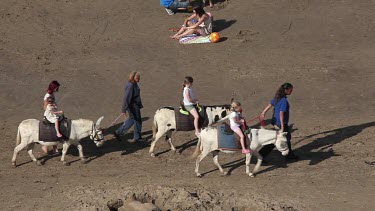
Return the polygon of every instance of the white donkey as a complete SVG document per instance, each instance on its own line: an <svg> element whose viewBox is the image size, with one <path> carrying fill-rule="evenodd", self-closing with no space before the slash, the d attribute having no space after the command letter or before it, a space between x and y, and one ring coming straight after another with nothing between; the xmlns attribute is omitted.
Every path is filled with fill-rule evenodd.
<svg viewBox="0 0 375 211"><path fill-rule="evenodd" d="M90 137L95 143L98 147L102 144L104 137L102 132L100 128L100 124L104 117L103 116L98 119L96 123L90 120L84 119L72 120L71 125L71 130L69 140L63 142L63 147L61 160L63 163L63 165L68 165L65 161L65 156L70 145L72 144L76 146L79 151L79 156L82 162L85 163L88 161L84 158L82 146L79 142L80 139L90 136ZM60 143L59 141L53 142L46 142L38 140L39 138L39 120L33 119L28 119L21 122L18 128L16 143L12 160L12 166L16 168L16 158L18 153L26 147L29 154L32 160L38 164L36 165L41 165L40 161L36 159L32 152L35 143L47 146L51 146L56 145Z"/></svg>
<svg viewBox="0 0 375 211"><path fill-rule="evenodd" d="M172 151L177 151L172 142L172 131L176 129L176 124L175 111L173 107L162 107L155 112L152 128L153 134L153 140L149 152L153 158L155 157L154 150L155 145L158 140L166 133L166 139L169 143ZM230 105L220 105L218 106L204 106L206 121L205 120L206 125L210 125L219 121L222 121L229 118L230 109Z"/></svg>
<svg viewBox="0 0 375 211"><path fill-rule="evenodd" d="M261 129L251 129L251 142L250 147L251 153L246 154L246 172L250 177L254 177L255 173L258 171L263 159L259 152L262 146L269 144L275 144L276 147L282 154L284 156L288 155L289 151L287 144L286 132L281 132L273 130ZM223 169L218 162L218 155L219 151L226 153L233 153L238 151L231 151L218 149L217 131L217 127L209 127L201 131L197 146L193 155L195 158L201 150L201 154L197 157L196 164L195 172L197 177L203 177L199 172L199 164L211 151L213 154L213 160L215 164L219 169L219 171L225 175L227 175L227 172L223 170ZM258 159L256 165L251 173L249 167L252 154L254 154ZM250 133L249 135L244 137L250 138Z"/></svg>

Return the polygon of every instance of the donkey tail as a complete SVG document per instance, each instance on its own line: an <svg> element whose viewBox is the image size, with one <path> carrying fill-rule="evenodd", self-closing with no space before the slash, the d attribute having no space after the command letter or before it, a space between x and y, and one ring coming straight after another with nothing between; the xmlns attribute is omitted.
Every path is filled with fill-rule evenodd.
<svg viewBox="0 0 375 211"><path fill-rule="evenodd" d="M152 134L153 132L152 138L154 139L156 137L157 129L157 125L156 116L155 114L154 119L152 125Z"/></svg>
<svg viewBox="0 0 375 211"><path fill-rule="evenodd" d="M197 145L196 146L194 153L191 155L191 159L197 158L200 152L202 151L201 136L199 136Z"/></svg>
<svg viewBox="0 0 375 211"><path fill-rule="evenodd" d="M19 126L18 128L16 140L16 146L18 146L19 145L21 141L20 128Z"/></svg>

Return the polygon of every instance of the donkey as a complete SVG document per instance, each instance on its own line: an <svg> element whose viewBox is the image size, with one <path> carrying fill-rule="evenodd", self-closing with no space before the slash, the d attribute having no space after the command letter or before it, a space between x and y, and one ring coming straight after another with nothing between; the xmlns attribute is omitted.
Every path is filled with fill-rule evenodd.
<svg viewBox="0 0 375 211"><path fill-rule="evenodd" d="M247 138L251 139L250 149L250 153L246 155L246 172L250 177L254 177L258 171L263 159L259 152L259 151L263 145L271 144L275 144L277 149L281 152L283 156L288 155L289 151L287 144L286 132L281 132L273 130L261 129L251 129L251 137L249 133ZM195 172L197 177L203 177L199 172L199 164L211 151L213 155L213 160L215 164L223 175L227 175L227 172L223 170L223 169L218 162L218 155L219 151L226 153L235 153L232 151L222 150L218 148L218 132L216 127L209 127L201 131L200 136L193 156L193 158L197 156ZM258 159L256 165L251 173L249 167L252 154L254 154ZM199 151L202 153L197 157Z"/></svg>
<svg viewBox="0 0 375 211"><path fill-rule="evenodd" d="M84 157L83 153L82 146L79 142L79 140L89 136L95 143L98 147L102 144L104 137L102 132L100 128L100 124L104 117L103 116L98 119L96 123L90 120L84 119L72 120L71 125L71 130L69 140L63 142L63 147L61 160L63 163L63 165L68 165L65 161L65 156L71 144L75 145L79 151L79 156L83 164L88 161ZM28 119L21 122L18 128L16 143L12 160L12 166L16 168L16 158L18 153L26 147L29 155L33 161L37 163L37 165L41 165L40 161L36 159L32 152L35 144L36 143L47 146L51 146L56 145L60 143L59 141L51 142L46 142L38 140L39 138L39 120L33 119Z"/></svg>
<svg viewBox="0 0 375 211"><path fill-rule="evenodd" d="M176 130L176 118L175 109L172 107L162 107L155 112L152 128L153 134L153 140L149 152L153 158L155 157L154 150L155 145L158 140L166 133L166 139L171 146L171 150L175 152L176 150L172 142L172 131ZM203 107L205 115L205 119L203 125L203 126L207 126L219 121L223 121L229 117L229 113L230 105L220 105L218 106L205 106Z"/></svg>

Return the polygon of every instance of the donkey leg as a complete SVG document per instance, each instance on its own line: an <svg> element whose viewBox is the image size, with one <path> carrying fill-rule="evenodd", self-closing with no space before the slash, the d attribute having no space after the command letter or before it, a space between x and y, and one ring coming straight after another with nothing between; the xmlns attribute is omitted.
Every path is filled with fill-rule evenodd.
<svg viewBox="0 0 375 211"><path fill-rule="evenodd" d="M69 147L70 147L70 143L68 142L64 142L63 145L62 154L61 161L62 161L64 166L68 166L69 165L66 161L65 163L65 156L67 152Z"/></svg>
<svg viewBox="0 0 375 211"><path fill-rule="evenodd" d="M155 157L154 153L152 152L154 152L154 148L157 141L164 135L166 131L165 132L165 128L159 128L159 130L156 134L155 139L152 141L149 152L153 158L154 157Z"/></svg>
<svg viewBox="0 0 375 211"><path fill-rule="evenodd" d="M213 158L214 164L218 167L220 172L224 175L227 175L228 172L224 171L220 164L219 165L218 158L218 153L220 152L216 151L213 151L212 154L213 154Z"/></svg>
<svg viewBox="0 0 375 211"><path fill-rule="evenodd" d="M251 153L246 154L246 158L245 162L246 168L246 174L249 174L250 172L250 163L252 155L252 151Z"/></svg>
<svg viewBox="0 0 375 211"><path fill-rule="evenodd" d="M199 164L210 152L207 150L203 150L201 154L198 157L196 161L196 165L195 172L197 177L202 177L202 176L199 172Z"/></svg>
<svg viewBox="0 0 375 211"><path fill-rule="evenodd" d="M83 149L82 145L78 142L77 142L76 146L79 152L79 156L80 158L82 163L85 164L87 163L88 159L86 159L83 153Z"/></svg>
<svg viewBox="0 0 375 211"><path fill-rule="evenodd" d="M176 152L176 149L172 142L172 136L176 133L174 133L170 130L169 130L166 135L167 140L171 147L171 150L174 152Z"/></svg>
<svg viewBox="0 0 375 211"><path fill-rule="evenodd" d="M12 166L15 167L16 167L16 158L19 152L24 149L27 145L26 139L25 141L20 143L19 145L15 147L12 159Z"/></svg>
<svg viewBox="0 0 375 211"><path fill-rule="evenodd" d="M249 175L250 177L254 177L257 172L258 172L262 162L263 158L257 150L254 150L253 152L254 154L257 158L257 162L253 170L253 172L250 172Z"/></svg>
<svg viewBox="0 0 375 211"><path fill-rule="evenodd" d="M38 166L42 165L41 164L41 162L35 158L35 156L33 154L34 143L30 143L27 147L27 151L32 160L37 163Z"/></svg>

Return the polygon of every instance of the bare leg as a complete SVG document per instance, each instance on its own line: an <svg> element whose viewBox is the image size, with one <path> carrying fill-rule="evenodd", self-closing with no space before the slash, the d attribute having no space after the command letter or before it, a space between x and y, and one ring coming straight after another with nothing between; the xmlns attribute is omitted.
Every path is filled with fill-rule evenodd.
<svg viewBox="0 0 375 211"><path fill-rule="evenodd" d="M223 169L220 165L218 161L218 153L220 152L216 151L211 152L213 153L213 158L214 164L218 167L220 172L224 175L227 175L227 172L223 170Z"/></svg>
<svg viewBox="0 0 375 211"><path fill-rule="evenodd" d="M175 35L169 37L173 38L171 39L176 39L177 36L183 33L186 29L182 27ZM192 24L189 20L187 23L188 26L191 26Z"/></svg>
<svg viewBox="0 0 375 211"><path fill-rule="evenodd" d="M167 128L159 128L158 132L157 132L155 137L151 144L151 146L149 152L150 154L151 152L151 156L154 157L155 157L155 156L153 152L154 152L154 148L157 141L167 132L166 129Z"/></svg>
<svg viewBox="0 0 375 211"><path fill-rule="evenodd" d="M57 137L62 137L61 133L59 131L59 123L57 119L55 123L55 128L57 135Z"/></svg>
<svg viewBox="0 0 375 211"><path fill-rule="evenodd" d="M186 29L188 30L184 30L186 31L181 34L175 37L175 39L179 39L184 36L187 35L192 34L197 31L195 30L197 29Z"/></svg>
<svg viewBox="0 0 375 211"><path fill-rule="evenodd" d="M190 113L193 115L194 119L195 134L198 136L200 132L199 130L199 126L198 124L199 120L199 116L197 111L194 107L191 111L190 109Z"/></svg>
<svg viewBox="0 0 375 211"><path fill-rule="evenodd" d="M42 147L41 147L43 152L46 154L48 154L48 146L43 145Z"/></svg>

